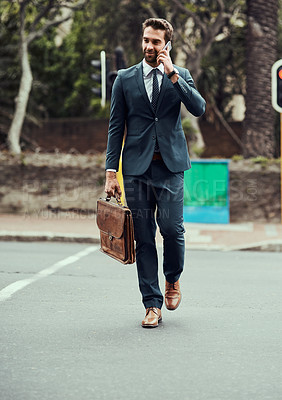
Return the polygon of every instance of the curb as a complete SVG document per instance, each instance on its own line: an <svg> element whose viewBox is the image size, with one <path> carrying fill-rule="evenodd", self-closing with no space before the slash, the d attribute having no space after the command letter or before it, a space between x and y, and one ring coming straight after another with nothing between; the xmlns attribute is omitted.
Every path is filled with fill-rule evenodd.
<svg viewBox="0 0 282 400"><path fill-rule="evenodd" d="M0 241L9 241L32 242L40 241L57 242L80 243L100 244L100 239L96 237L82 235L76 234L56 233L50 232L20 232L4 231L0 231Z"/></svg>
<svg viewBox="0 0 282 400"><path fill-rule="evenodd" d="M266 251L273 252L282 252L282 240L280 239L273 239L271 240L267 240L259 242L242 245L233 246L227 247L223 250L226 251L238 251L236 250L243 251L263 251L268 252Z"/></svg>
<svg viewBox="0 0 282 400"><path fill-rule="evenodd" d="M24 232L12 231L0 231L0 241L39 242L54 242L79 243L100 244L100 237L88 236L78 234L73 234L61 233L28 231ZM187 242L186 247L187 250L212 251L221 251L225 252L236 251L252 251L275 252L282 252L282 239L271 239L264 241L239 245L227 246L223 244L215 244L191 243Z"/></svg>

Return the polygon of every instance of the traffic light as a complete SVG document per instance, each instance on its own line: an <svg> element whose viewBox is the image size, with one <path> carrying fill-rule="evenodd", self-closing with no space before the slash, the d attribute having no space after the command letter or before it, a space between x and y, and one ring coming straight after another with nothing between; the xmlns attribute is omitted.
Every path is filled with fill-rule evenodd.
<svg viewBox="0 0 282 400"><path fill-rule="evenodd" d="M107 69L107 99L111 98L112 87L116 78L118 74L118 70L126 68L126 65L124 57L124 52L123 48L119 46L115 50L115 70L110 70L110 68Z"/></svg>
<svg viewBox="0 0 282 400"><path fill-rule="evenodd" d="M273 64L272 69L272 104L274 109L280 113L282 113L282 60L278 60Z"/></svg>
<svg viewBox="0 0 282 400"><path fill-rule="evenodd" d="M91 60L91 64L97 71L96 73L92 73L91 76L92 79L100 85L91 89L94 94L100 97L101 97L101 106L105 108L107 93L107 85L106 78L107 70L106 72L107 67L106 62L106 55L105 51L101 51L100 54L100 60Z"/></svg>
<svg viewBox="0 0 282 400"><path fill-rule="evenodd" d="M121 46L117 46L119 47L116 47L115 52L116 69L118 72L118 70L126 68L126 64L124 56L124 50Z"/></svg>
<svg viewBox="0 0 282 400"><path fill-rule="evenodd" d="M117 47L115 50L115 70L111 70L110 65L110 61L106 59L106 55L105 51L101 51L99 60L91 60L91 64L96 70L96 72L91 74L91 77L93 81L97 82L97 86L91 89L96 96L101 97L101 106L105 108L106 101L111 99L112 86L117 76L119 69L126 68L124 57L124 51L122 47Z"/></svg>

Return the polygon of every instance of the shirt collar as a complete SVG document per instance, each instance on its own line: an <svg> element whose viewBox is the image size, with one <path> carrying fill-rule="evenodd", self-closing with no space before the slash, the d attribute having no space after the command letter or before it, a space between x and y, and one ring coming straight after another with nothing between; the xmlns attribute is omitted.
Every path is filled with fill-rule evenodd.
<svg viewBox="0 0 282 400"><path fill-rule="evenodd" d="M143 61L143 73L146 78L151 72L154 68L149 65L145 60L144 58ZM161 63L156 69L161 72L162 76L164 73L164 65Z"/></svg>

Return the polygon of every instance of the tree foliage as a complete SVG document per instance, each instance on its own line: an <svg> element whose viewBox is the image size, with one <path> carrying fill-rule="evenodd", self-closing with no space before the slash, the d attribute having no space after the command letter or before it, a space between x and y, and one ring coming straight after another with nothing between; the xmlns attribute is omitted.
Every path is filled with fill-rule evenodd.
<svg viewBox="0 0 282 400"><path fill-rule="evenodd" d="M23 123L26 116L27 107L32 86L33 78L29 58L29 47L32 42L46 34L50 28L58 26L72 17L74 11L84 6L87 0L40 0L36 1L32 0L13 0L12 3L15 7L18 23L19 21L19 48L21 71L21 75L19 87L15 102L15 109L7 137L7 142L11 152L17 154L21 153L20 139ZM2 7L8 9L10 3L5 0Z"/></svg>
<svg viewBox="0 0 282 400"><path fill-rule="evenodd" d="M101 110L99 99L94 96L91 90L94 83L91 79L92 68L90 63L92 59L98 59L101 50L105 50L111 62L111 68L115 70L114 49L121 45L125 50L127 65L131 65L140 61L142 57L141 44L141 26L144 19L154 16L166 18L171 21L175 29L172 53L172 57L175 62L190 69L199 89L207 100L208 105L205 117L212 121L219 118L223 123L231 119L231 109L227 107L234 94L246 95L245 62L246 35L247 25L245 0L162 0L89 0L84 8L74 14L70 31L66 31L61 44L57 42L58 35L65 29L65 25L48 26L50 14L40 19L40 10L49 5L68 3L70 6L70 1L41 0L37 1L25 0L27 6L25 29L27 35L32 34L29 44L29 57L33 78L32 88L28 105L28 116L36 116L40 118L95 117L107 115L108 109ZM1 43L0 48L0 92L1 96L0 129L6 133L13 111L13 106L21 71L19 64L19 26L18 11L21 0L0 2L1 19L0 32ZM282 28L280 28L280 47L282 42ZM54 12L51 6L49 12Z"/></svg>
<svg viewBox="0 0 282 400"><path fill-rule="evenodd" d="M98 111L97 104L99 100L94 98L91 88L94 84L91 78L90 59L98 59L100 50L104 49L114 70L114 49L118 46L122 46L125 50L127 64L131 65L140 61L142 57L141 45L142 23L145 19L155 15L171 20L175 28L175 34L173 42L172 58L190 69L194 77L199 79L199 85L206 95L213 98L222 112L233 93L243 93L244 87L242 76L244 72L244 36L243 1L237 2L225 1L225 8L220 10L218 1L210 0L205 2L198 0L186 5L187 12L180 8L180 0L177 3L159 0L149 1L138 0L134 1L118 0L90 0L85 9L76 13L73 22L71 31L66 37L60 47L55 46L54 33L46 35L32 45L31 50L34 81L32 96L35 100L34 104L41 104L41 116L58 117L85 116L95 116ZM221 11L223 23L216 32L216 41L212 44L208 43L204 45L200 35L203 24L212 26ZM206 75L210 74L209 70L214 71L215 75L209 89L206 84ZM206 54L200 56L201 62L199 68L194 67L198 64L199 53L207 46ZM197 21L202 21L200 28L193 29Z"/></svg>

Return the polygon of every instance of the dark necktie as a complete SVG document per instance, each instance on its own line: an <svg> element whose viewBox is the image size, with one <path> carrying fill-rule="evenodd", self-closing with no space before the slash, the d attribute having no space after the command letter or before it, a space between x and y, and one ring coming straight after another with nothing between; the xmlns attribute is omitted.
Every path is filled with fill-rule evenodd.
<svg viewBox="0 0 282 400"><path fill-rule="evenodd" d="M153 84L152 97L152 101L151 101L154 111L156 111L159 94L159 88L157 74L157 69L153 69Z"/></svg>
<svg viewBox="0 0 282 400"><path fill-rule="evenodd" d="M157 69L153 69L153 73L152 71L153 77L153 86L152 95L152 99L151 103L154 110L156 113L158 99L159 95L159 87L157 75ZM154 152L160 152L159 147L157 139L156 140L154 150Z"/></svg>

